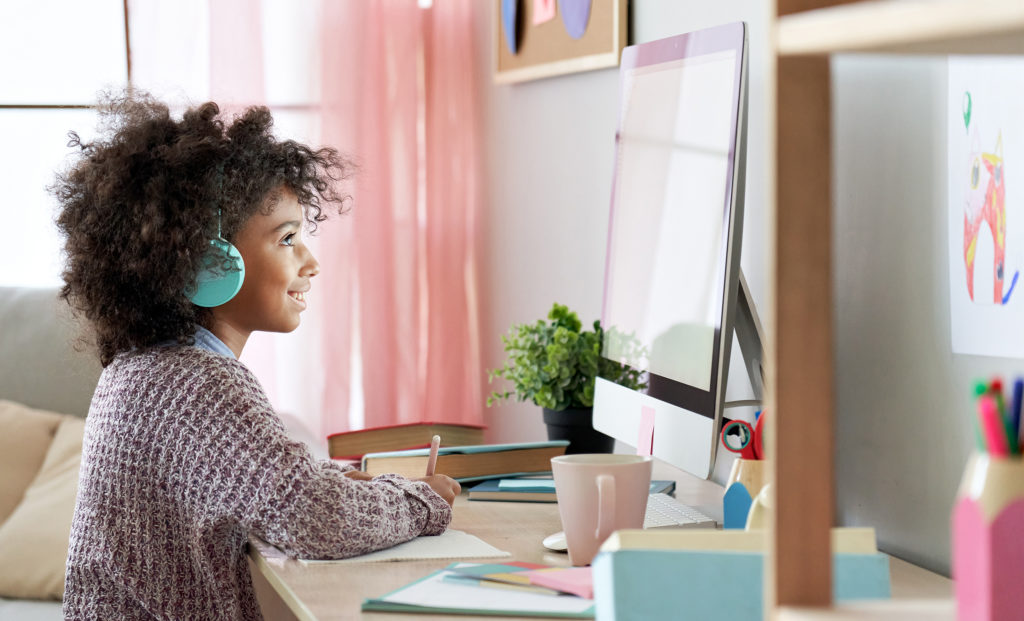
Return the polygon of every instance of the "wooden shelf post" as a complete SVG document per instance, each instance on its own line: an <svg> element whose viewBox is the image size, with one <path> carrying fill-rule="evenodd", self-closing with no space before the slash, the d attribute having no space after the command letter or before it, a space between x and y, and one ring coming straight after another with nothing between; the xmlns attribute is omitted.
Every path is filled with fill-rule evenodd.
<svg viewBox="0 0 1024 621"><path fill-rule="evenodd" d="M774 370L770 375L774 405L771 415L773 446L769 456L774 464L775 523L773 528L770 582L767 590L770 606L830 606L832 574L829 532L834 522L833 343L831 224L832 219L830 137L831 120L829 59L825 57L782 57L777 62L776 105L776 194L774 290L775 294L773 354Z"/></svg>

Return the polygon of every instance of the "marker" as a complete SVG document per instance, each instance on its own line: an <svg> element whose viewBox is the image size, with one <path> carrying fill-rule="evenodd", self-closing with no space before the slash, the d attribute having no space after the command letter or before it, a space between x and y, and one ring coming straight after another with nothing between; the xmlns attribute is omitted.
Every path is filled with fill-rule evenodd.
<svg viewBox="0 0 1024 621"><path fill-rule="evenodd" d="M995 402L1000 415L1004 415L1006 413L1005 404L1003 393L1003 386L1001 378L997 377L992 380L989 386L989 391L995 399Z"/></svg>
<svg viewBox="0 0 1024 621"><path fill-rule="evenodd" d="M995 399L990 395L986 394L979 399L978 403L980 422L988 447L989 453L994 456L1006 456L1008 452L1007 440L1004 424L998 411Z"/></svg>
<svg viewBox="0 0 1024 621"><path fill-rule="evenodd" d="M441 439L439 435L434 435L432 438L428 460L426 468L426 476L433 476L435 473L436 463Z"/></svg>
<svg viewBox="0 0 1024 621"><path fill-rule="evenodd" d="M995 377L992 381L989 387L990 394L994 397L1000 421L1004 429L1004 439L1006 440L1007 454L1016 454L1016 439L1017 433L1016 426L1011 423L1011 412L1007 410L1003 389L1003 384L1001 378Z"/></svg>
<svg viewBox="0 0 1024 621"><path fill-rule="evenodd" d="M1019 436L1022 401L1024 401L1024 379L1019 378L1014 382L1013 399L1010 414L1009 436L1011 452L1015 454L1020 453L1020 449L1021 445Z"/></svg>
<svg viewBox="0 0 1024 621"><path fill-rule="evenodd" d="M985 452L987 447L983 435L980 415L976 425L973 425L975 434L976 447L978 451ZM988 391L988 387L984 382L979 380L974 384L974 396L976 400L983 396Z"/></svg>

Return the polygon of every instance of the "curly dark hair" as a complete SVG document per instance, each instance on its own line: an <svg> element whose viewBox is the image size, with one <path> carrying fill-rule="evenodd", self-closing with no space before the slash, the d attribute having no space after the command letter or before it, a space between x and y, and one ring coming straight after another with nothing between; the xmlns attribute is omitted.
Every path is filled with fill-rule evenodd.
<svg viewBox="0 0 1024 621"><path fill-rule="evenodd" d="M61 204L56 224L65 238L65 265L61 297L89 324L101 364L106 367L118 353L167 341L192 344L196 325L210 326L212 311L192 304L183 292L193 284L210 242L217 232L219 209L223 237L231 242L252 214L271 211L285 188L295 193L311 231L326 218L325 203L333 203L342 214L350 197L340 192L339 182L349 177L355 166L331 147L315 150L291 140L277 140L272 133L273 118L266 107L250 107L227 124L213 101L187 110L180 120L172 118L167 106L140 91L104 95L101 100L101 137L86 143L73 131L68 146L81 149L77 162L59 175L51 190Z"/></svg>

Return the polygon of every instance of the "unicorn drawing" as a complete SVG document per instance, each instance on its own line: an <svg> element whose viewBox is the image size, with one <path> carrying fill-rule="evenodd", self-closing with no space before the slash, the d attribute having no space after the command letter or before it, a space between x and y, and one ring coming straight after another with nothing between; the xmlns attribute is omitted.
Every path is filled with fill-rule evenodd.
<svg viewBox="0 0 1024 621"><path fill-rule="evenodd" d="M990 300L996 304L1006 304L1016 283L1018 273L1014 275L1008 291L1004 294L1006 231L1005 190L1001 132L992 152L981 152L976 126L972 134L972 143L969 158L969 180L965 200L964 223L964 254L968 292L972 301L976 301L974 289L975 261L979 234L986 223L992 236L994 249L993 266L993 291ZM986 265L978 269L987 269Z"/></svg>

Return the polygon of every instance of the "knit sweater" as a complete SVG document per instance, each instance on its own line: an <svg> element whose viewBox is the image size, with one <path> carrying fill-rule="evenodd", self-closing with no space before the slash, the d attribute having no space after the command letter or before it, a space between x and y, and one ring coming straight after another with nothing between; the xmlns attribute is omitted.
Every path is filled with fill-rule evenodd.
<svg viewBox="0 0 1024 621"><path fill-rule="evenodd" d="M441 534L451 519L451 507L426 484L387 474L362 482L342 475L347 468L313 457L304 445L290 440L253 374L239 361L195 347L155 347L120 355L102 372L87 418L77 499L70 539L65 583L64 616L70 619L261 619L246 560L247 537L254 534L294 556L320 559L348 557L391 546L422 534Z"/></svg>

